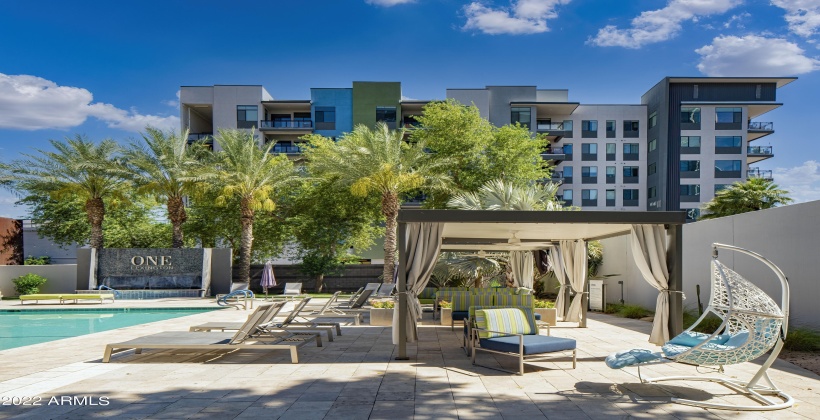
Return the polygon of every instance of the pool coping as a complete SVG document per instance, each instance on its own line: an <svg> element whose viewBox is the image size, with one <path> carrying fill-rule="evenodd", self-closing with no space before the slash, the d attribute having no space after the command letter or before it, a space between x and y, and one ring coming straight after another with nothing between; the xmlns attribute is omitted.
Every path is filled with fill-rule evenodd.
<svg viewBox="0 0 820 420"><path fill-rule="evenodd" d="M68 307L52 308L28 308L0 309L0 314L5 313L38 312L139 312L172 311L206 311L227 309L230 307L217 307L209 306L207 307L117 307L95 308L72 308Z"/></svg>

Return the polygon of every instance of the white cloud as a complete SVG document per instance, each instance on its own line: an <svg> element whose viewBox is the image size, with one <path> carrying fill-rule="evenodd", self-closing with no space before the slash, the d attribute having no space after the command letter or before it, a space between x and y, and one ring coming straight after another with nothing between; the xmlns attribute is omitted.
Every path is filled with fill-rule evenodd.
<svg viewBox="0 0 820 420"><path fill-rule="evenodd" d="M745 28L743 21L751 16L751 13L746 12L736 15L732 15L723 25L724 28L729 29L734 25L738 28L743 29Z"/></svg>
<svg viewBox="0 0 820 420"><path fill-rule="evenodd" d="M816 0L772 0L772 4L785 10L786 11L785 20L787 21L790 31L802 37L810 37L817 34L820 23L820 3Z"/></svg>
<svg viewBox="0 0 820 420"><path fill-rule="evenodd" d="M172 107L179 109L181 91L177 89L176 95L176 99L174 100L170 100L162 101L163 104Z"/></svg>
<svg viewBox="0 0 820 420"><path fill-rule="evenodd" d="M588 40L589 44L605 47L616 46L628 48L639 48L645 45L665 41L676 36L681 29L682 22L691 20L697 22L701 17L724 13L742 3L742 0L670 0L666 7L661 9L643 12L631 21L631 28L619 30L616 26L608 25L601 29L595 37Z"/></svg>
<svg viewBox="0 0 820 420"><path fill-rule="evenodd" d="M396 6L397 5L411 3L416 0L365 0L366 3L379 6L388 7Z"/></svg>
<svg viewBox="0 0 820 420"><path fill-rule="evenodd" d="M702 56L697 69L708 76L779 76L796 75L811 72L820 68L820 60L806 56L801 48L795 44L780 38L768 38L752 35L742 37L732 36L721 36L714 38L711 45L706 45L694 51Z"/></svg>
<svg viewBox="0 0 820 420"><path fill-rule="evenodd" d="M803 163L802 165L789 168L778 168L773 171L773 176L776 184L780 187L789 191L791 197L797 203L818 200L820 200L820 163L814 160L810 160Z"/></svg>
<svg viewBox="0 0 820 420"><path fill-rule="evenodd" d="M477 30L487 34L495 35L500 34L516 34L514 35L541 33L549 31L547 20L556 18L558 14L556 10L557 6L567 4L572 0L514 0L510 8L494 8L477 1L472 2L463 8L468 20L462 28L468 30Z"/></svg>
<svg viewBox="0 0 820 420"><path fill-rule="evenodd" d="M105 122L109 127L137 132L142 130L149 124L161 129L179 129L179 117L173 116L142 115L135 110L126 111L105 103L94 103L92 93L82 88L58 85L54 82L39 77L28 75L8 75L0 73L0 128L27 130L52 129L66 129L78 126L84 123L88 117L94 117Z"/></svg>

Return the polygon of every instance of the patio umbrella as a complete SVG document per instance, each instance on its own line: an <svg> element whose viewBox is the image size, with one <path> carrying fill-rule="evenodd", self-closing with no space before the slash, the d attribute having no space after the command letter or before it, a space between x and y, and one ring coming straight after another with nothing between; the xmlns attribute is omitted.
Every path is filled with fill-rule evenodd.
<svg viewBox="0 0 820 420"><path fill-rule="evenodd" d="M267 262L264 267L261 282L261 286L263 289L267 299L268 289L277 285L274 275L271 262Z"/></svg>

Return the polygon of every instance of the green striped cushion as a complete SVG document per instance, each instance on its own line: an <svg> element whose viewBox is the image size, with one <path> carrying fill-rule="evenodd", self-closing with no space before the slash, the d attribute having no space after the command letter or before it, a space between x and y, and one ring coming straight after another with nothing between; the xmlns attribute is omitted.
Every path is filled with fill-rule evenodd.
<svg viewBox="0 0 820 420"><path fill-rule="evenodd" d="M436 293L437 289L433 287L425 287L422 291L418 296L419 299L431 299L435 298Z"/></svg>
<svg viewBox="0 0 820 420"><path fill-rule="evenodd" d="M533 295L519 295L503 294L497 294L497 299L496 306L513 307L520 307L533 308L534 304Z"/></svg>
<svg viewBox="0 0 820 420"><path fill-rule="evenodd" d="M529 335L533 333L530 324L523 310L516 308L503 308L501 309L484 309L476 311L476 324L479 329L483 329L511 334L522 334ZM479 332L479 338L492 338L506 335L492 332Z"/></svg>
<svg viewBox="0 0 820 420"><path fill-rule="evenodd" d="M481 293L483 294L478 294L470 296L470 307L477 306L495 306L495 295L491 293Z"/></svg>
<svg viewBox="0 0 820 420"><path fill-rule="evenodd" d="M468 311L470 304L470 299L473 295L469 292L453 292L451 298L452 308L453 312L464 311Z"/></svg>

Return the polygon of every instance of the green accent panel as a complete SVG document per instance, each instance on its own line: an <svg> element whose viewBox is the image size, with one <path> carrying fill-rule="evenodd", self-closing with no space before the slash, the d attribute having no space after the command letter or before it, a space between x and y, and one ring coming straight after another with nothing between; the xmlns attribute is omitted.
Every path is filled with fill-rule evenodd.
<svg viewBox="0 0 820 420"><path fill-rule="evenodd" d="M401 117L400 101L401 99L401 86L400 82L353 82L352 103L353 101L353 125L363 124L371 128L376 124L376 107L396 107L398 121Z"/></svg>

